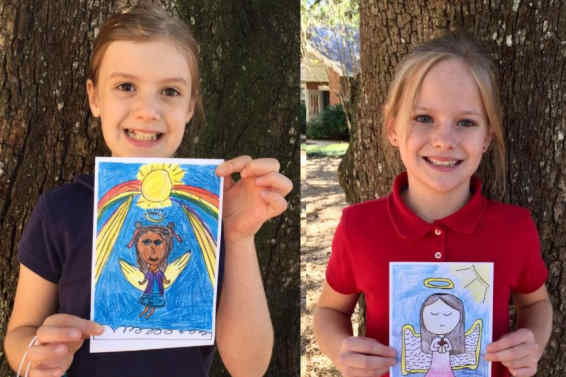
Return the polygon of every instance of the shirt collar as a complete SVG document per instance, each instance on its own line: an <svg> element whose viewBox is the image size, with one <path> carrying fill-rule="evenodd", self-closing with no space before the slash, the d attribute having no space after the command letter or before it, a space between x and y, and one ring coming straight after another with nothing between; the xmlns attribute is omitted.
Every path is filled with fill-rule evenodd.
<svg viewBox="0 0 566 377"><path fill-rule="evenodd" d="M403 172L396 177L394 181L392 192L389 196L387 201L389 215L392 223L397 232L401 237L409 239L417 239L432 231L439 225L463 234L472 234L476 228L487 205L487 200L481 193L481 180L474 175L471 180L470 187L472 195L469 201L459 210L453 214L441 219L437 220L432 223L428 223L413 213L404 203L401 196L402 191L406 189L408 184L407 172Z"/></svg>

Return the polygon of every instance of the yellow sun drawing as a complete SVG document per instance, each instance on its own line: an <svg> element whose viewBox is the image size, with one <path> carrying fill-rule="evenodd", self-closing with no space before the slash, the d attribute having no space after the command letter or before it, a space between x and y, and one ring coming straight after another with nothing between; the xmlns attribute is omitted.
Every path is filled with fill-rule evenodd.
<svg viewBox="0 0 566 377"><path fill-rule="evenodd" d="M156 208L162 208L170 206L171 202L169 198L174 185L183 183L182 179L184 175L184 171L176 164L158 163L143 165L138 172L137 178L141 183L141 195L137 203L138 206L145 209Z"/></svg>
<svg viewBox="0 0 566 377"><path fill-rule="evenodd" d="M462 286L468 290L472 295L476 302L481 303L487 302L490 285L490 265L486 263L481 264L452 265L451 272L458 277Z"/></svg>

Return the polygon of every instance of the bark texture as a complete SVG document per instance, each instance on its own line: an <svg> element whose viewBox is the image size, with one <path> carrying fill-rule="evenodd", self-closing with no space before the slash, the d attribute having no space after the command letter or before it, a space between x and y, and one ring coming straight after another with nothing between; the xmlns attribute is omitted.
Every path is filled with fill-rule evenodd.
<svg viewBox="0 0 566 377"><path fill-rule="evenodd" d="M18 272L17 247L24 226L41 192L71 180L75 174L93 172L95 155L108 155L98 123L89 113L85 87L88 62L97 28L119 7L134 4L138 1L100 0L52 1L4 0L0 3L0 228L4 236L0 238L0 376L11 375L2 350L3 337L11 310ZM298 7L284 7L276 3L193 1L191 13L185 13L201 44L204 94L208 111L208 126L194 127L187 131L179 156L229 158L240 154L277 157L281 163L282 171L298 185L298 121L297 117L299 60L298 55ZM290 206L286 214L268 223L257 236L257 245L277 338L270 375L298 375L299 293L298 252L299 198L296 189L289 198ZM153 0L171 11L191 9L171 0Z"/></svg>
<svg viewBox="0 0 566 377"><path fill-rule="evenodd" d="M108 1L76 1L71 5L60 2L42 2L6 0L0 6L0 228L5 236L0 238L0 337L2 341L10 313L17 279L18 265L16 254L18 241L23 228L41 192L71 179L74 174L91 170L95 153L101 150L102 140L95 121L89 115L85 94L87 64L94 36L94 27L111 12L113 4ZM0 376L7 376L11 374L1 351Z"/></svg>
<svg viewBox="0 0 566 377"><path fill-rule="evenodd" d="M179 1L179 11L189 22L201 47L201 71L206 122L196 120L187 130L186 139L192 141L183 147L183 155L229 158L246 153L254 157L271 155L281 162L281 171L294 182L295 189L288 197L289 207L284 215L266 223L256 238L259 259L275 331L275 343L271 364L266 376L299 376L299 288L300 284L299 265L299 145L300 141L298 116L299 88L299 4L283 3L277 0L256 1L236 0ZM217 376L229 376L218 359L210 375Z"/></svg>
<svg viewBox="0 0 566 377"><path fill-rule="evenodd" d="M383 1L369 0L361 2L360 12L361 66L361 81L358 105L358 127L353 131L351 147L341 165L340 180L350 202L357 202L388 194L394 175L402 169L399 161L387 161L379 144L381 121L381 109L396 64L414 46L428 39L439 31L458 29L466 30L486 44L498 66L502 100L505 116L504 121L508 163L506 195L496 192L493 186L494 174L485 157L479 172L486 185L485 190L490 197L526 207L531 210L540 234L543 255L550 272L547 284L554 307L554 328L552 338L540 363L539 376L561 376L566 370L566 355L561 351L566 345L564 325L566 304L566 236L564 230L566 226L566 156L564 137L566 130L566 1L465 1L459 2L437 1Z"/></svg>

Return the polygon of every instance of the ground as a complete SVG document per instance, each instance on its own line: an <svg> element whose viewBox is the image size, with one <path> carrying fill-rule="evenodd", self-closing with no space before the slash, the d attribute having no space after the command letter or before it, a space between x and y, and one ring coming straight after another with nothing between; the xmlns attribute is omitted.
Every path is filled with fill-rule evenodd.
<svg viewBox="0 0 566 377"><path fill-rule="evenodd" d="M337 171L341 157L306 157L306 152L302 150L301 157L301 281L301 377L336 376L340 375L328 358L321 353L313 337L312 324L312 317L316 302L325 279L326 265L331 252L331 244L334 232L340 218L342 208L347 205L344 194L338 182Z"/></svg>

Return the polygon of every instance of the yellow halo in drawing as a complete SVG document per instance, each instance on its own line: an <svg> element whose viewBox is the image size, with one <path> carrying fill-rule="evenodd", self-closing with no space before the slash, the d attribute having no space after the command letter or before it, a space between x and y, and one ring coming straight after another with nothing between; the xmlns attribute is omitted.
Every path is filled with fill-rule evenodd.
<svg viewBox="0 0 566 377"><path fill-rule="evenodd" d="M171 202L169 198L174 185L181 184L185 172L176 164L154 163L145 165L139 168L137 177L141 184L141 195L137 203L138 206L145 209L158 208L162 208L170 206Z"/></svg>
<svg viewBox="0 0 566 377"><path fill-rule="evenodd" d="M428 278L424 280L424 286L428 288L446 289L450 289L454 288L454 284L453 281L447 278Z"/></svg>

